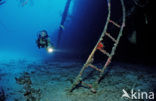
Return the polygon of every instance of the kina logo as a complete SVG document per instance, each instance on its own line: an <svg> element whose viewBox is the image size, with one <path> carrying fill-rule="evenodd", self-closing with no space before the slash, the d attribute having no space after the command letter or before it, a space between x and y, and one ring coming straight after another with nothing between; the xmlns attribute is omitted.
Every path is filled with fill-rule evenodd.
<svg viewBox="0 0 156 101"><path fill-rule="evenodd" d="M122 91L123 93L121 97L121 98L132 99L147 99L154 100L155 94L154 96L154 92L148 92L142 91L139 89L136 91L133 90L135 89L131 89L130 93L128 93L124 88Z"/></svg>

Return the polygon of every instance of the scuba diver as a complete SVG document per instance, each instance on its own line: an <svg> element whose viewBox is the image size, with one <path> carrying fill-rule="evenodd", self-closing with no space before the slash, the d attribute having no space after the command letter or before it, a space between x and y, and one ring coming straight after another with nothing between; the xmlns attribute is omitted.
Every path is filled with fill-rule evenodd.
<svg viewBox="0 0 156 101"><path fill-rule="evenodd" d="M53 52L53 46L51 42L50 43L50 39L46 30L43 30L39 32L38 39L36 41L37 45L39 49L42 48L48 49L46 50L50 53Z"/></svg>

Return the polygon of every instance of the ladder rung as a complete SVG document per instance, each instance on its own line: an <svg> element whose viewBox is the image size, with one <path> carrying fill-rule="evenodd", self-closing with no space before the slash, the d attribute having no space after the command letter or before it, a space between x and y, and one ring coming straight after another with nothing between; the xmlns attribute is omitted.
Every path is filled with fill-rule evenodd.
<svg viewBox="0 0 156 101"><path fill-rule="evenodd" d="M90 88L92 88L92 85L90 84L84 83L86 82L81 81L81 85L82 84L89 87Z"/></svg>
<svg viewBox="0 0 156 101"><path fill-rule="evenodd" d="M113 24L117 27L120 28L120 25L111 20L108 21Z"/></svg>
<svg viewBox="0 0 156 101"><path fill-rule="evenodd" d="M110 34L106 32L105 34L113 41L116 43L117 41L116 42L115 38L113 38Z"/></svg>
<svg viewBox="0 0 156 101"><path fill-rule="evenodd" d="M89 64L90 67L100 72L102 72L102 70L91 64Z"/></svg>
<svg viewBox="0 0 156 101"><path fill-rule="evenodd" d="M108 52L103 49L98 49L104 54L106 54L109 58L110 54Z"/></svg>

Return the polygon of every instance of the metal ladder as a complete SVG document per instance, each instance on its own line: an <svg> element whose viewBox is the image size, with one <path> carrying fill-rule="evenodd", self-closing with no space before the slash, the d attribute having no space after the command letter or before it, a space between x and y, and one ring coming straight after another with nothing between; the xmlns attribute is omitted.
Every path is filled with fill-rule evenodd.
<svg viewBox="0 0 156 101"><path fill-rule="evenodd" d="M108 14L105 26L104 27L103 31L98 41L88 58L86 62L83 66L80 72L73 83L70 89L70 93L71 92L80 84L86 86L94 93L96 93L97 88L99 83L103 76L105 69L107 68L110 63L112 58L115 53L117 47L120 39L123 33L123 29L125 26L125 8L123 0L120 0L122 8L122 24L120 25L116 23L110 19L111 13L111 3L110 1L112 0L107 0L108 12ZM87 68L90 67L100 72L99 76L92 85L90 84L85 83L82 78L82 75L85 69ZM92 64L94 60L94 55L96 51L97 50L98 50L102 52L103 54L107 56L107 59L102 69L101 69L96 66ZM107 37L111 39L114 43L114 44L111 50L111 53L108 53L105 49L104 51L104 46L102 42L104 37ZM111 34L107 32L108 24L110 24L116 26L118 29L119 27L119 32L116 39L112 36L111 35Z"/></svg>

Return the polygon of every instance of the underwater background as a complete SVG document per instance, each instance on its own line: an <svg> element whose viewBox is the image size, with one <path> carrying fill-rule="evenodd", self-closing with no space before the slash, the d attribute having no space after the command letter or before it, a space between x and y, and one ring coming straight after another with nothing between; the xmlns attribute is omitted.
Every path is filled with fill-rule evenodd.
<svg viewBox="0 0 156 101"><path fill-rule="evenodd" d="M155 56L156 56L154 30L153 26L154 22L153 13L154 15L154 4L152 0L124 0L126 11L126 25L123 32L123 35L118 46L116 53L99 86L98 92L95 94L91 93L90 90L83 87L76 89L71 93L67 92L71 86L75 78L78 74L98 40L104 27L107 17L107 0L0 0L0 101L132 101L129 99L121 99L122 93L122 89L126 89L130 92L131 88L140 89L143 91L151 91L155 92L156 88L156 68L155 70L156 65ZM48 53L45 48L38 49L36 42L39 32L43 30L47 31L54 48L54 52ZM122 10L120 0L111 0L112 13L110 18L120 24L122 19ZM88 83L92 83L99 73L89 68L84 76ZM97 66L102 66L105 58L100 52L96 52L95 57ZM112 26L109 30L116 32L118 31ZM108 48L112 47L108 41ZM144 101L149 101L145 98ZM136 100L139 101L143 101L143 100Z"/></svg>

